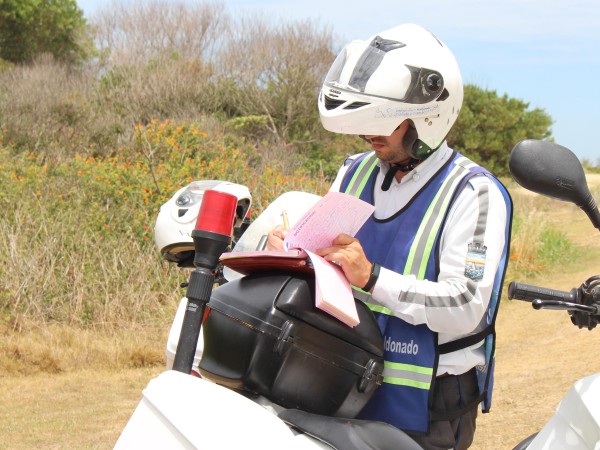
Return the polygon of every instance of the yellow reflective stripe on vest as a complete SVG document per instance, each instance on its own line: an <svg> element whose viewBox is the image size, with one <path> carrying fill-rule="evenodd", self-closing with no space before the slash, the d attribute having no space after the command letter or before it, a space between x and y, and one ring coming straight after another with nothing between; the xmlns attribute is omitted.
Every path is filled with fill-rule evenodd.
<svg viewBox="0 0 600 450"><path fill-rule="evenodd" d="M418 280L423 280L425 275L426 268L435 242L436 237L457 185L469 169L477 165L463 156L456 161L456 166L443 183L426 212L417 232L409 253L403 273L405 275L411 274L416 276Z"/></svg>
<svg viewBox="0 0 600 450"><path fill-rule="evenodd" d="M360 164L344 192L359 198L374 168L376 167L378 160L374 152L366 156Z"/></svg>
<svg viewBox="0 0 600 450"><path fill-rule="evenodd" d="M408 386L421 389L429 390L431 386L431 381L433 372L433 368L400 363L396 363L388 361L384 361L383 380L385 383Z"/></svg>
<svg viewBox="0 0 600 450"><path fill-rule="evenodd" d="M394 315L392 311L389 309L385 307L378 304L370 303L363 298L360 298L356 296L356 290L355 293L354 297L366 304L366 305L371 311L376 312L387 315ZM371 295L370 294L366 294L370 300ZM363 292L364 293L365 292L361 290L361 292Z"/></svg>
<svg viewBox="0 0 600 450"><path fill-rule="evenodd" d="M459 157L455 163L455 167L443 183L430 205L420 225L410 250L403 273L405 275L413 274L420 280L424 279L426 269L436 237L457 184L458 184L468 170L477 165L465 157ZM345 193L359 197L363 189L378 161L377 156L373 153L363 159L345 191ZM380 305L368 302L371 297L370 293L366 293L357 287L353 287L354 297L364 302L371 311L387 315L394 315L391 310Z"/></svg>
<svg viewBox="0 0 600 450"><path fill-rule="evenodd" d="M384 359L383 382L385 383L405 386L428 390L430 389L433 372L433 368L429 367L400 363L395 363ZM371 311L387 315L393 316L392 311L380 305L367 302L363 301Z"/></svg>

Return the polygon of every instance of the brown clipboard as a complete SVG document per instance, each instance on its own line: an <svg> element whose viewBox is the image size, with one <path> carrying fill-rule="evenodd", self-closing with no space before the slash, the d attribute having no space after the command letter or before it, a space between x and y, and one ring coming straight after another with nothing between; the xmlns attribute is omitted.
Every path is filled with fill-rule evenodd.
<svg viewBox="0 0 600 450"><path fill-rule="evenodd" d="M220 258L220 262L225 266L244 275L258 272L273 271L282 271L308 273L315 273L307 253L301 250L290 250L288 251L249 251L231 252L223 253Z"/></svg>

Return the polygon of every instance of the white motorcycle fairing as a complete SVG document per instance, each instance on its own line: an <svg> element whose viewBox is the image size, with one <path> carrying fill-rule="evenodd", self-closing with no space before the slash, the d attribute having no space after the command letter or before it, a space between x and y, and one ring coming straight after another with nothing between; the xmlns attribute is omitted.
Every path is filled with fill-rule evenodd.
<svg viewBox="0 0 600 450"><path fill-rule="evenodd" d="M574 384L559 404L555 413L541 431L536 435L527 448L529 450L600 450L600 391L600 374L594 374L580 380Z"/></svg>
<svg viewBox="0 0 600 450"><path fill-rule="evenodd" d="M143 397L119 438L114 448L118 450L147 448L176 449L215 449L220 448L273 449L330 449L330 446L302 434L297 434L267 408L227 388L218 385L210 381L174 371L166 371L150 382L143 392Z"/></svg>

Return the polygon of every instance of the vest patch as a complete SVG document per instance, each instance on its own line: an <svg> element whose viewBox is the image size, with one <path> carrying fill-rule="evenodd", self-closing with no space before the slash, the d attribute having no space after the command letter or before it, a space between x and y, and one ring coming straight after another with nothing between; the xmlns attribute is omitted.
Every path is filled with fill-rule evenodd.
<svg viewBox="0 0 600 450"><path fill-rule="evenodd" d="M475 242L468 245L468 250L465 265L465 276L474 281L481 281L483 278L486 259L486 253L487 247L481 243Z"/></svg>
<svg viewBox="0 0 600 450"><path fill-rule="evenodd" d="M404 354L417 355L419 350L419 346L412 340L410 342L394 341L391 340L391 337L387 337L384 341L384 347L386 351Z"/></svg>

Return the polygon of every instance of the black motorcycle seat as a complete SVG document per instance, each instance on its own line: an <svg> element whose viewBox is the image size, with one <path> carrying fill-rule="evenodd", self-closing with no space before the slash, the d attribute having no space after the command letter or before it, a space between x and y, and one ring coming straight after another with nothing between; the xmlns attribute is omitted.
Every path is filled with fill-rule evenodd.
<svg viewBox="0 0 600 450"><path fill-rule="evenodd" d="M422 450L421 446L401 430L387 423L355 419L338 418L309 413L295 409L288 409L279 413L278 417L291 426L317 439L326 443L336 450L362 450L366 449L379 450Z"/></svg>

